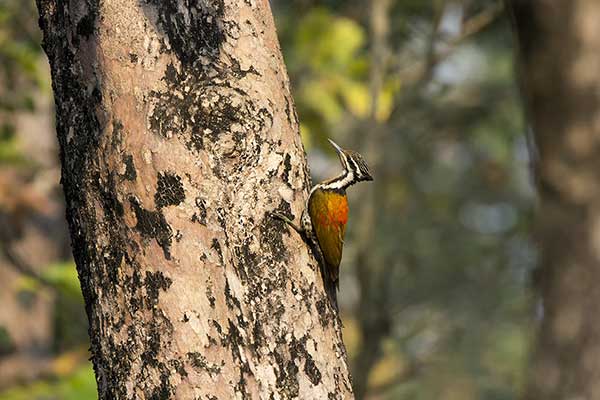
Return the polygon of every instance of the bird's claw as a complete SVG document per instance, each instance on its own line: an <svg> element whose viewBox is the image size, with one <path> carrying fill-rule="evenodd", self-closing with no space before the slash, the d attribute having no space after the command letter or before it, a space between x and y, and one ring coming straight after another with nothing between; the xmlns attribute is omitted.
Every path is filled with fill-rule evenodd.
<svg viewBox="0 0 600 400"><path fill-rule="evenodd" d="M287 223L288 222L292 222L289 218L278 212L272 211L267 213L272 216L272 217L283 221Z"/></svg>
<svg viewBox="0 0 600 400"><path fill-rule="evenodd" d="M274 218L278 219L282 221L293 228L296 231L301 234L302 233L302 229L295 224L294 222L284 215L277 212L269 212L270 215Z"/></svg>

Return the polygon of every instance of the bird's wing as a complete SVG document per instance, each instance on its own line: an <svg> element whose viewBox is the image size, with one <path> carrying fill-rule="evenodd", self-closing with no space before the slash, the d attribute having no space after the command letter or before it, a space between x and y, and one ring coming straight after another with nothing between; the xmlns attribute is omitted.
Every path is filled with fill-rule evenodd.
<svg viewBox="0 0 600 400"><path fill-rule="evenodd" d="M345 196L330 195L323 201L318 201L309 210L315 233L324 258L327 264L330 277L335 283L338 279L340 262L341 262L347 216L347 202Z"/></svg>

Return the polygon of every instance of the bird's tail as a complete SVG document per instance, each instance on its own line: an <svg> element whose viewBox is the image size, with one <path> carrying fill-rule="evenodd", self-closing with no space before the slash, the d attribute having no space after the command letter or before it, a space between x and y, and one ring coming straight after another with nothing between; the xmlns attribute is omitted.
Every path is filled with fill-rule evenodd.
<svg viewBox="0 0 600 400"><path fill-rule="evenodd" d="M326 271L322 271L322 275L324 280L324 285L331 304L333 308L337 311L339 311L338 307L337 298L337 293L339 290L339 276L337 272L337 268L325 264L324 262Z"/></svg>
<svg viewBox="0 0 600 400"><path fill-rule="evenodd" d="M323 279L325 291L326 291L332 307L337 311L339 311L337 301L337 292L339 288L338 269L328 265L324 258L321 250L316 240L308 236L307 241L313 252L320 268L321 275Z"/></svg>
<svg viewBox="0 0 600 400"><path fill-rule="evenodd" d="M329 299L332 306L336 311L339 311L337 300L337 292L339 289L339 283L337 280L336 282L330 283L326 283L326 288Z"/></svg>

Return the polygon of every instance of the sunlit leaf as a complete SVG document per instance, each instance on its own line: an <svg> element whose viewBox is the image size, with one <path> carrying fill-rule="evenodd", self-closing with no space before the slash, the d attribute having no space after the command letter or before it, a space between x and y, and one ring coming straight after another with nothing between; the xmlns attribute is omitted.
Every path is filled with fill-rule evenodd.
<svg viewBox="0 0 600 400"><path fill-rule="evenodd" d="M365 37L363 28L355 22L347 18L336 16L324 9L315 9L305 16L299 25L296 35L296 50L298 60L308 60L308 64L317 71L341 71L348 68L354 60L357 51L363 46Z"/></svg>
<svg viewBox="0 0 600 400"><path fill-rule="evenodd" d="M335 122L343 115L343 107L337 99L334 91L328 90L329 88L326 82L314 80L305 84L300 93L305 106L313 109L317 113L321 115L326 121Z"/></svg>

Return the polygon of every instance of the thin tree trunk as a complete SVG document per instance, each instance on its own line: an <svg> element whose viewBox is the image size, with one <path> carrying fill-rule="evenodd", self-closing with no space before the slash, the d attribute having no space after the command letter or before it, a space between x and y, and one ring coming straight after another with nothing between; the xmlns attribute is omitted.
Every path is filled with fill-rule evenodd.
<svg viewBox="0 0 600 400"><path fill-rule="evenodd" d="M50 60L57 112L57 129L61 149L62 177L74 252L90 323L91 352L101 399L352 398L340 327L327 299L316 263L300 238L265 213L273 209L298 219L307 194L308 176L294 107L267 0L216 0L76 1L38 0L45 50Z"/></svg>
<svg viewBox="0 0 600 400"><path fill-rule="evenodd" d="M520 48L522 87L528 101L527 108L539 151L539 159L536 169L540 198L537 223L537 233L542 253L542 263L537 275L543 301L543 314L526 395L526 399L600 399L600 320L597 315L600 299L600 135L599 115L600 111L600 2L581 0L553 2L540 0L532 1L514 0L510 4Z"/></svg>

